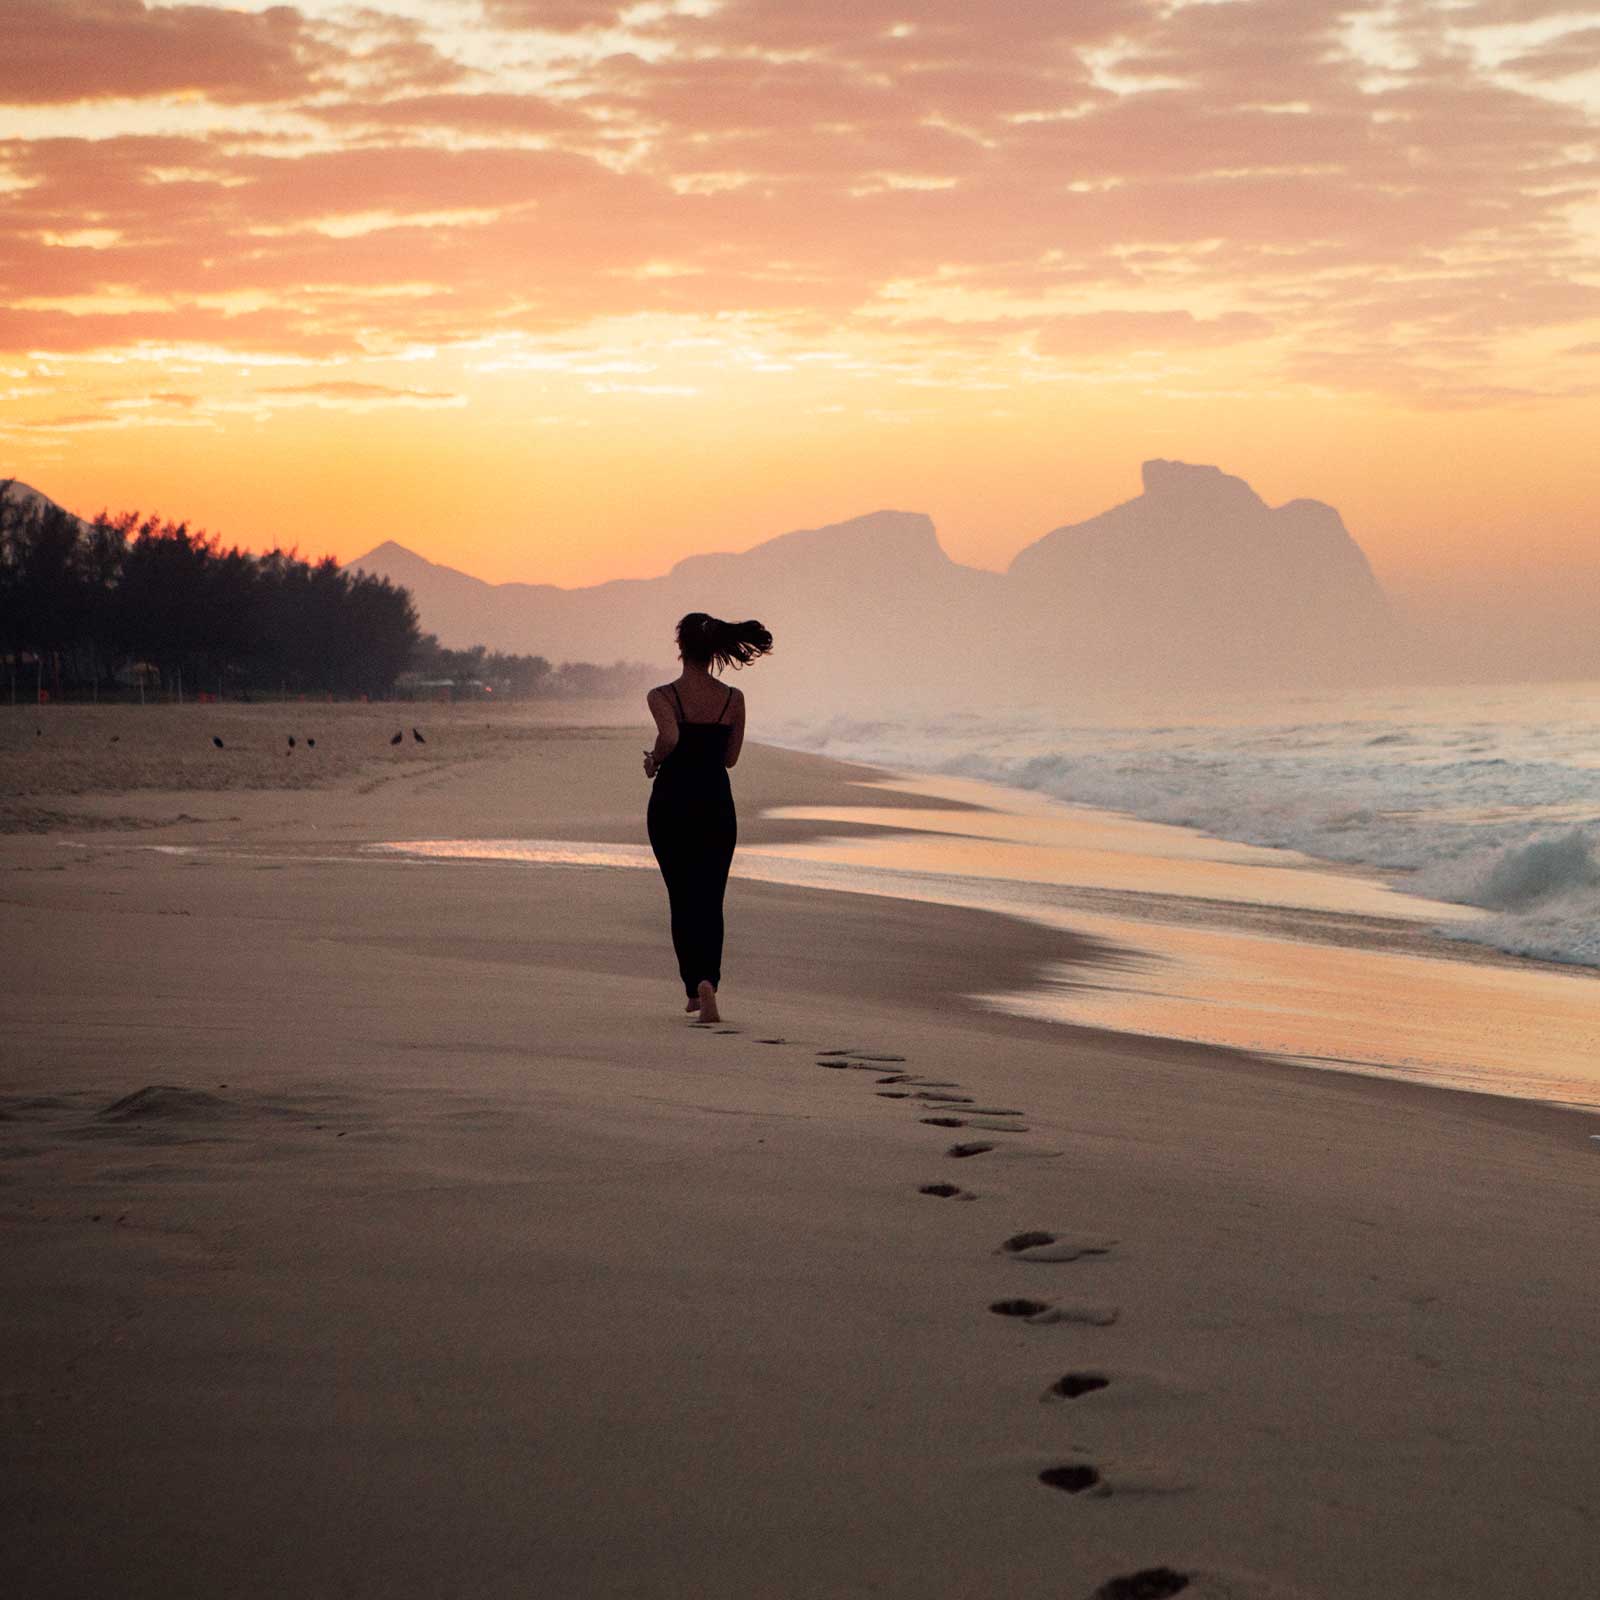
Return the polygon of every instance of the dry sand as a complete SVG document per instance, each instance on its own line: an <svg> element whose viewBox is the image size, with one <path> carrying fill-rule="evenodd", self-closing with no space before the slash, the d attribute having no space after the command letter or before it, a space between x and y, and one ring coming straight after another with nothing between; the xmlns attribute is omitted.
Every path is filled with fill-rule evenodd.
<svg viewBox="0 0 1600 1600"><path fill-rule="evenodd" d="M360 859L359 844L406 837L641 838L643 729L551 715L317 707L323 767L277 782L283 708L11 712L0 745L14 833L0 842L6 963L0 1189L5 1482L0 1577L20 1597L721 1597L1476 1596L1592 1595L1600 1549L1593 1421L1600 1153L1582 1116L983 1014L960 995L1023 984L1041 961L1092 957L1092 946L980 912L734 882L722 1032L684 1024L657 879L640 871ZM735 776L745 839L792 837L805 825L762 823L762 804L839 804L858 772L753 745Z"/></svg>

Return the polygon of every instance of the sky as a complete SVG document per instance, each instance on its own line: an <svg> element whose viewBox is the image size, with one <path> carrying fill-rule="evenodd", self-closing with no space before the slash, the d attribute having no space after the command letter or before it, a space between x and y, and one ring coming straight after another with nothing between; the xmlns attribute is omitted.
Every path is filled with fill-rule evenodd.
<svg viewBox="0 0 1600 1600"><path fill-rule="evenodd" d="M954 559L1001 569L1026 542L1138 493L1140 460L1156 455L1223 466L1275 503L1302 495L1331 502L1395 590L1600 583L1600 8L1545 0L799 0L375 0L367 5L159 4L138 0L0 0L0 467L84 515L132 508L186 518L236 543L352 558L387 538L484 578L578 584L660 573L679 558L888 507L929 512Z"/></svg>

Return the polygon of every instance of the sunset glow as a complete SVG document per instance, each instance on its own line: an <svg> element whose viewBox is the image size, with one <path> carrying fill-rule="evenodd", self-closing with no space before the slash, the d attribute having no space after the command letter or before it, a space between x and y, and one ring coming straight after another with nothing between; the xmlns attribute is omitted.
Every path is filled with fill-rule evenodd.
<svg viewBox="0 0 1600 1600"><path fill-rule="evenodd" d="M130 0L7 0L0 129L0 474L20 477L82 514L135 507L193 519L233 540L354 556L386 537L484 577L574 584L663 571L676 558L890 505L929 512L954 558L997 568L1038 534L1131 496L1145 456L1216 462L1275 502L1306 494L1335 503L1386 579L1595 566L1594 472L1600 413L1600 12L1552 0L1009 0L990 9L952 0L665 0L378 0L372 5L169 5Z"/></svg>

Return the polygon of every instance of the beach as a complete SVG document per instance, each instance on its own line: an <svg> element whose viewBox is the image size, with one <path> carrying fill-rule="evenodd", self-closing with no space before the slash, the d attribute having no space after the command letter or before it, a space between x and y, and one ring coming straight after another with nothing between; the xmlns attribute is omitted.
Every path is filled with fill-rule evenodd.
<svg viewBox="0 0 1600 1600"><path fill-rule="evenodd" d="M1096 937L978 909L771 882L733 882L721 1030L687 1024L655 875L595 865L437 859L371 848L427 838L643 842L642 728L631 709L371 706L4 709L4 1067L0 1087L0 1308L9 1486L0 1527L12 1593L35 1596L965 1597L1483 1597L1590 1592L1600 1541L1592 1420L1600 1124L1579 1113L999 1011L970 997L1023 991L1051 966L1093 974L1111 955ZM789 847L850 825L796 814L883 804L884 772L753 743L734 774L744 848Z"/></svg>

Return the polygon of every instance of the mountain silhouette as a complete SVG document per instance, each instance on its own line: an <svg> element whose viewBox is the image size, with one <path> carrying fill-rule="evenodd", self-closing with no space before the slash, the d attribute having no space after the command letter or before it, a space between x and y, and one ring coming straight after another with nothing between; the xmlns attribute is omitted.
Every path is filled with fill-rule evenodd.
<svg viewBox="0 0 1600 1600"><path fill-rule="evenodd" d="M1057 528L1017 554L1006 575L1044 645L1042 661L1062 669L1121 656L1138 678L1156 680L1172 672L1222 682L1248 682L1262 672L1304 681L1358 677L1391 654L1394 638L1389 606L1367 560L1332 506L1306 498L1270 508L1245 481L1212 467L1155 459L1142 464L1143 494L1084 522Z"/></svg>
<svg viewBox="0 0 1600 1600"><path fill-rule="evenodd" d="M891 510L779 535L742 552L690 556L661 576L572 589L513 583L492 585L430 562L392 541L349 563L409 587L425 627L451 647L472 644L563 659L660 661L664 675L673 666L672 628L683 613L702 609L732 619L758 617L772 629L780 649L762 670L763 683L789 700L864 684L868 693L964 700L973 674L1006 673L1012 691L1047 700L1092 684L1154 687L1180 674L1185 685L1317 682L1371 678L1391 654L1393 631L1387 603L1365 557L1332 506L1303 498L1272 509L1243 480L1211 467L1156 460L1143 464L1143 493L1085 522L1055 529L1021 551L1004 575L961 565L947 556L927 515Z"/></svg>
<svg viewBox="0 0 1600 1600"><path fill-rule="evenodd" d="M352 561L349 567L387 576L411 589L424 627L452 647L483 643L492 649L539 653L553 660L657 660L669 676L674 662L673 630L680 615L700 609L732 619L759 618L783 638L783 662L762 667L767 684L800 690L806 677L871 674L900 685L909 675L894 664L927 658L930 618L976 617L991 609L1005 581L1000 575L956 564L939 546L932 522L924 514L885 510L829 526L785 533L744 552L691 555L656 579L625 579L577 589L515 583L491 585L427 561L392 542Z"/></svg>
<svg viewBox="0 0 1600 1600"><path fill-rule="evenodd" d="M89 526L84 520L67 511L56 502L40 491L17 479L7 479L0 474L0 497L6 504L26 512L37 510L53 509L65 512L80 529Z"/></svg>

